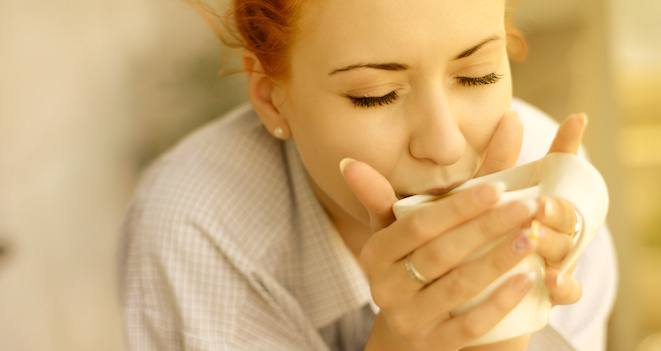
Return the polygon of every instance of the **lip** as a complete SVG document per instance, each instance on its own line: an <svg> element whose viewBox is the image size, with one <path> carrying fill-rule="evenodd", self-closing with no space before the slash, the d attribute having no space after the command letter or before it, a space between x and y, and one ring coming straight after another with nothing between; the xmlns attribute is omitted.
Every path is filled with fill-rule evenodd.
<svg viewBox="0 0 661 351"><path fill-rule="evenodd" d="M449 186L433 188L420 192L416 192L412 194L402 194L398 196L400 200L401 199L415 195L426 195L441 196L446 194L459 186L465 182L456 182L449 185Z"/></svg>
<svg viewBox="0 0 661 351"><path fill-rule="evenodd" d="M435 195L437 196L446 194L457 187L463 183L461 182L456 182L447 187L437 188L432 189L422 192L421 194L431 195Z"/></svg>

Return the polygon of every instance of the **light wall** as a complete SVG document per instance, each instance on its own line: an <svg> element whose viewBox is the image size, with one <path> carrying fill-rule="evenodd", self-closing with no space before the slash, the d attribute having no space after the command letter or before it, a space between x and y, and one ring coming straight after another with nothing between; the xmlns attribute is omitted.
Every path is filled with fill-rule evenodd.
<svg viewBox="0 0 661 351"><path fill-rule="evenodd" d="M601 170L609 185L611 200L608 222L616 242L620 267L620 284L618 300L610 325L609 350L644 351L661 350L661 267L661 205L659 201L661 172L661 83L661 22L657 20L661 9L661 2L654 0L596 0L547 2L539 0L519 0L516 22L526 35L530 46L530 57L523 63L513 65L515 93L543 108L559 120L569 113L583 111L588 113L589 123L585 144L594 164Z"/></svg>
<svg viewBox="0 0 661 351"><path fill-rule="evenodd" d="M117 236L122 216L141 169L155 156L187 132L244 99L241 75L220 79L216 74L220 67L220 49L216 40L195 12L181 0L23 0L0 1L0 349L21 351L120 350L124 348L115 273Z"/></svg>

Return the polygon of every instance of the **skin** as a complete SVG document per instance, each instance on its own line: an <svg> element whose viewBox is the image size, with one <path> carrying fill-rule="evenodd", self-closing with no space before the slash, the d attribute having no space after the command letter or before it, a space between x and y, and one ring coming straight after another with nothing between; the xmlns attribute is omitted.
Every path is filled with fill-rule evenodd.
<svg viewBox="0 0 661 351"><path fill-rule="evenodd" d="M498 171L514 165L520 150L523 130L515 114L508 113L511 97L511 82L506 50L503 1L481 0L423 0L412 2L390 0L336 0L315 2L306 6L291 51L291 73L286 80L265 76L258 60L248 51L244 56L252 103L267 129L283 128L283 138L293 137L316 194L337 227L345 243L359 259L371 284L373 298L381 309L366 349L458 350L489 330L520 300L530 287L529 279L520 275L505 283L489 300L466 314L451 318L449 310L470 298L534 250L546 259L549 270L546 279L554 304L574 303L580 296L580 284L568 276L559 277L554 269L570 248L574 221L572 205L556 199L538 199L535 212L518 201L494 209L499 193L495 187L487 184L455 194L396 222L390 208L397 199L414 194L441 194L476 176ZM544 236L535 240L515 235L481 259L462 265L462 261L480 246L512 231L528 227L534 217L542 223ZM549 152L577 152L585 124L583 115L570 116L561 127ZM414 281L405 273L403 260L409 253L418 271L435 282L426 287ZM525 349L529 335L476 349ZM337 167L345 157L360 161L344 161L342 173Z"/></svg>

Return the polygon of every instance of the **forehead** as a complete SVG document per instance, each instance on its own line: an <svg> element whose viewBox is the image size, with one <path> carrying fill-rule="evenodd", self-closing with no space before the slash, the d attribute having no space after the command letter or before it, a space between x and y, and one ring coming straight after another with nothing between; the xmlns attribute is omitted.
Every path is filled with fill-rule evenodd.
<svg viewBox="0 0 661 351"><path fill-rule="evenodd" d="M308 2L302 12L297 39L292 47L292 58L294 65L297 58L302 59L317 59L319 64L329 61L336 61L332 64L351 64L357 61L390 60L399 61L430 54L450 57L491 36L504 33L505 0L318 0Z"/></svg>

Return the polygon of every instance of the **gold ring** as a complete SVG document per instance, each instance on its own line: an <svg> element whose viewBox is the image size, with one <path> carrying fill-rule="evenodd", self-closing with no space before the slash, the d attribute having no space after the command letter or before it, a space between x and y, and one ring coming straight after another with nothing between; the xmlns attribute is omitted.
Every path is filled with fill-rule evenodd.
<svg viewBox="0 0 661 351"><path fill-rule="evenodd" d="M411 254L408 254L405 259L405 267L408 274L412 279L419 283L423 285L429 285L433 281L426 278L419 272L416 269L413 265L411 259Z"/></svg>

